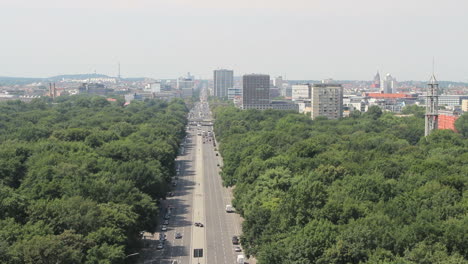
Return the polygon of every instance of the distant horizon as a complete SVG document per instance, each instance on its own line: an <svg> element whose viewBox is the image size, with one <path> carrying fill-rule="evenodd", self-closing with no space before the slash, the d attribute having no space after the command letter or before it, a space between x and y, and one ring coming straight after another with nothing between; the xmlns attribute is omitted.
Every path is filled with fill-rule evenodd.
<svg viewBox="0 0 468 264"><path fill-rule="evenodd" d="M109 75L104 73L65 73L67 74L50 75L52 76L42 77L20 76L6 76L0 75L0 79L2 78L17 79L38 79L45 80L58 77L65 76L93 75L109 77L110 78L118 78L118 76ZM174 78L157 78L145 76L121 76L121 79L143 79L166 80L175 80L184 75ZM321 81L329 78L317 79L304 78L298 79L289 79L282 76L284 81ZM374 80L370 79L339 79L331 78L335 81L347 81L356 82L360 81L371 82ZM428 80L418 80L414 79L410 80L397 80L397 82L420 82L424 83L429 81L429 77ZM467 81L445 80L439 80L438 78L438 82L448 82L468 84L468 79ZM211 80L214 78L196 78L199 76L193 75L196 77L195 80ZM273 79L279 76L274 76L270 74L266 73L261 73L270 75L270 78ZM244 74L241 75L234 75L235 78L241 78ZM246 74L250 73L245 73Z"/></svg>

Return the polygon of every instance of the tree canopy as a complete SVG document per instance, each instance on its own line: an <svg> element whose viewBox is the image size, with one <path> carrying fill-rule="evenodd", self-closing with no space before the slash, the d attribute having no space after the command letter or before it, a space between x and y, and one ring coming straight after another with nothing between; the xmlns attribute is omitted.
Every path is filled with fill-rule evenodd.
<svg viewBox="0 0 468 264"><path fill-rule="evenodd" d="M0 262L10 264L65 263L126 263L126 255L133 253L139 248L140 231L154 231L158 212L158 201L165 196L169 189L171 175L175 174L174 163L181 140L185 135L187 108L182 100L168 102L153 100L132 103L125 108L119 101L111 103L101 97L71 96L57 99L54 103L47 99L36 99L29 103L14 101L0 103Z"/></svg>
<svg viewBox="0 0 468 264"><path fill-rule="evenodd" d="M239 110L232 107L219 107L214 109L215 119L215 132L220 143L219 148L224 160L222 175L225 185L235 185L233 204L244 218L241 240L247 254L256 256L260 264L288 263L293 264L324 263L468 263L468 165L468 138L449 130L435 131L425 139L423 115L417 114L407 117L399 117L374 109L366 113L339 120L312 120L304 115L272 110ZM420 111L416 109L408 109L408 113ZM463 128L463 123L459 122L457 126Z"/></svg>

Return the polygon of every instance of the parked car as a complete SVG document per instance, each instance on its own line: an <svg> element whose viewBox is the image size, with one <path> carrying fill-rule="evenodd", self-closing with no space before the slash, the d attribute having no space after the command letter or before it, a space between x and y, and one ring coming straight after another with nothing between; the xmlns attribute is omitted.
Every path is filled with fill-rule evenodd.
<svg viewBox="0 0 468 264"><path fill-rule="evenodd" d="M167 226L165 225L164 224L161 228L162 231L167 231Z"/></svg>
<svg viewBox="0 0 468 264"><path fill-rule="evenodd" d="M199 222L195 222L194 225L199 227L203 227L203 224Z"/></svg>
<svg viewBox="0 0 468 264"><path fill-rule="evenodd" d="M237 252L241 252L242 251L241 247L238 246L234 248L234 251Z"/></svg>
<svg viewBox="0 0 468 264"><path fill-rule="evenodd" d="M239 244L239 238L237 236L233 236L232 239L232 244L237 245Z"/></svg>
<svg viewBox="0 0 468 264"><path fill-rule="evenodd" d="M169 221L168 220L164 220L163 224L165 225L169 225Z"/></svg>
<svg viewBox="0 0 468 264"><path fill-rule="evenodd" d="M181 239L182 238L182 234L178 232L175 234L175 238L177 239Z"/></svg>
<svg viewBox="0 0 468 264"><path fill-rule="evenodd" d="M164 248L164 244L160 243L159 243L157 247L157 249L163 249Z"/></svg>

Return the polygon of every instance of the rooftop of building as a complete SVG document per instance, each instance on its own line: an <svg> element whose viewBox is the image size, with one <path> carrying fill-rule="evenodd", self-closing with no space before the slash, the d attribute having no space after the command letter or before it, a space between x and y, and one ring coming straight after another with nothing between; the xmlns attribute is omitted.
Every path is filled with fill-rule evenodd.
<svg viewBox="0 0 468 264"><path fill-rule="evenodd" d="M365 93L366 97L377 98L415 98L416 96L410 94L392 93Z"/></svg>
<svg viewBox="0 0 468 264"><path fill-rule="evenodd" d="M337 88L341 88L342 86L342 84L332 83L317 83L312 85L314 86L312 87L324 87Z"/></svg>
<svg viewBox="0 0 468 264"><path fill-rule="evenodd" d="M268 76L269 78L269 75L267 74L260 74L256 73L252 73L250 74L245 74L242 76Z"/></svg>

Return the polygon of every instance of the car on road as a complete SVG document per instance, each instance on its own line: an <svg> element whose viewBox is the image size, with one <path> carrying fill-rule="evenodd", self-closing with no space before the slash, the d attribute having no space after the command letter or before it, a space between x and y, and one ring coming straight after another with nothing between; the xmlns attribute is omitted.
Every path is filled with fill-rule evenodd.
<svg viewBox="0 0 468 264"><path fill-rule="evenodd" d="M169 221L168 220L164 220L163 224L165 225L169 225Z"/></svg>
<svg viewBox="0 0 468 264"><path fill-rule="evenodd" d="M234 251L237 252L241 252L242 251L241 247L238 246L234 248Z"/></svg>
<svg viewBox="0 0 468 264"><path fill-rule="evenodd" d="M161 231L167 231L167 227L168 226L164 225L161 227Z"/></svg>
<svg viewBox="0 0 468 264"><path fill-rule="evenodd" d="M181 239L182 238L182 234L178 232L175 234L175 238L177 239Z"/></svg>
<svg viewBox="0 0 468 264"><path fill-rule="evenodd" d="M159 240L162 241L166 240L166 235L164 233L160 233L159 236Z"/></svg>
<svg viewBox="0 0 468 264"><path fill-rule="evenodd" d="M233 236L232 239L232 244L237 245L239 244L239 238L237 236Z"/></svg>

